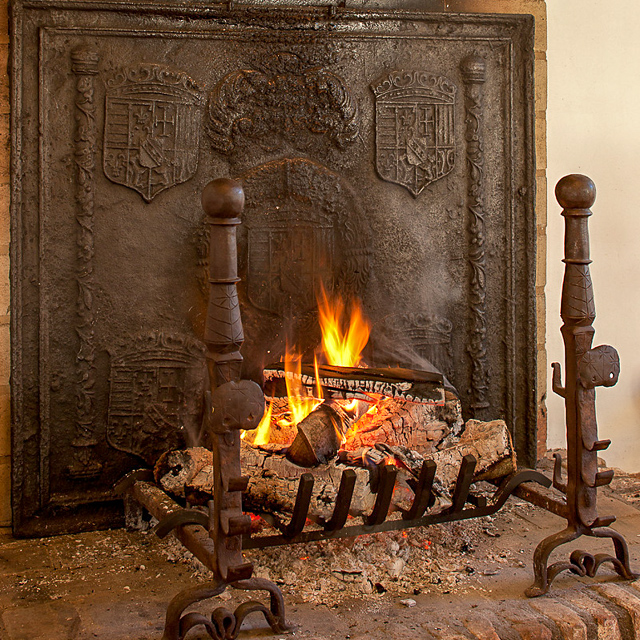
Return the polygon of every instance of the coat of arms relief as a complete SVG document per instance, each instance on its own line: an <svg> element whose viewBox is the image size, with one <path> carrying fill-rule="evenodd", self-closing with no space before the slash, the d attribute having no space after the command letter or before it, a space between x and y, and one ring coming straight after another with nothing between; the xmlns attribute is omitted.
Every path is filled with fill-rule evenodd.
<svg viewBox="0 0 640 640"><path fill-rule="evenodd" d="M455 164L454 124L456 87L448 78L421 71L395 71L380 78L371 85L376 101L376 168L381 179L405 186L415 198L428 185L451 172Z"/></svg>
<svg viewBox="0 0 640 640"><path fill-rule="evenodd" d="M162 191L187 180L195 174L197 168L200 131L204 99L196 83L187 75L159 65L149 64L123 70L107 82L103 162L105 175L112 181L136 190L148 203Z"/></svg>

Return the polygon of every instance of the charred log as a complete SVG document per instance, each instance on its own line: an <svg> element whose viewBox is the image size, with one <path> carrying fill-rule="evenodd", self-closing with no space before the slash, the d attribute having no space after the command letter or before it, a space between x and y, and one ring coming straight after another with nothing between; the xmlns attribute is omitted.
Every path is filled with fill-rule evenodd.
<svg viewBox="0 0 640 640"><path fill-rule="evenodd" d="M485 422L470 420L466 423L464 431L455 445L425 456L405 447L391 446L382 444L378 446L405 466L417 477L425 459L432 460L437 466L437 479L443 489L449 491L455 484L463 458L468 455L473 455L477 462L474 475L474 481L498 479L516 471L516 455L508 429L504 421L500 420Z"/></svg>
<svg viewBox="0 0 640 640"><path fill-rule="evenodd" d="M321 464L325 464L335 456L342 443L344 433L349 429L353 422L353 416L348 412L336 401L329 400L322 403L297 425L297 434L286 454L288 460L303 467L311 467Z"/></svg>
<svg viewBox="0 0 640 640"><path fill-rule="evenodd" d="M264 369L265 390L266 396L277 397L286 396L285 378L296 379L304 386L308 387L311 396L318 383L329 393L338 397L370 400L371 395L381 395L394 398L402 398L415 402L444 404L443 376L439 374L400 368L362 368L322 365L318 367L318 379L313 365L302 365L300 374L286 372L282 363L275 363Z"/></svg>
<svg viewBox="0 0 640 640"><path fill-rule="evenodd" d="M437 469L434 491L447 499L455 486L465 456L473 455L477 461L473 481L499 478L516 470L516 459L508 430L504 421L498 420L485 423L470 419L456 445L425 455L403 446L378 443L375 448L366 447L353 451L342 451L337 459L313 469L314 484L309 513L311 519L329 518L334 508L343 472L347 468L355 468L356 483L349 513L354 516L370 512L376 500L377 478L381 463L391 463L398 467L398 478L391 508L405 508L412 498L411 492L425 460L433 460ZM243 498L244 508L255 513L267 513L276 515L293 513L300 479L309 470L290 461L284 455L265 450L242 443L242 472L251 479ZM156 468L156 476L164 489L170 493L188 498L193 502L204 502L212 497L213 473L210 454L206 449L198 448L167 454Z"/></svg>
<svg viewBox="0 0 640 640"><path fill-rule="evenodd" d="M403 399L384 398L359 418L355 429L347 433L343 448L349 450L365 447L374 447L378 442L396 446L403 446L423 454L429 454L436 450L444 447L455 440L463 428L461 406L458 398L452 392L446 392L446 400L444 406L440 406L410 402Z"/></svg>

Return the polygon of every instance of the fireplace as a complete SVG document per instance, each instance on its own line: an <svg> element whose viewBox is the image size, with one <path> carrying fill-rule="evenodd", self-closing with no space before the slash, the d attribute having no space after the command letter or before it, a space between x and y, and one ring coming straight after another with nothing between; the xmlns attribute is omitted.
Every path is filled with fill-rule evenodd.
<svg viewBox="0 0 640 640"><path fill-rule="evenodd" d="M22 536L105 527L122 522L122 507L111 486L126 472L192 440L202 418L206 374L204 332L208 291L208 232L199 203L201 189L215 176L230 176L242 182L247 200L238 239L239 295L245 334L243 376L260 382L263 365L279 359L290 336L308 353L317 343L315 301L320 281L330 291L358 297L373 324L369 363L422 369L430 361L460 393L465 418L502 418L509 424L520 461L531 465L535 459L535 262L532 20L525 16L463 16L438 13L297 7L131 5L126 3L18 2L13 5L12 122L15 154L12 194L13 236L12 359L14 422L14 530Z"/></svg>

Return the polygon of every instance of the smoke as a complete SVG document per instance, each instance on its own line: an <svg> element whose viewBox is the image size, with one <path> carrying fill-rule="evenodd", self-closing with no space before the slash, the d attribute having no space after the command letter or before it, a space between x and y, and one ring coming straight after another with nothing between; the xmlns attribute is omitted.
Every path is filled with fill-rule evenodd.
<svg viewBox="0 0 640 640"><path fill-rule="evenodd" d="M442 374L444 381L444 385L446 389L458 394L455 388L440 369L415 349L408 346L391 334L385 331L373 332L370 341L371 354L370 365L378 367L386 366L397 367L402 367L422 371Z"/></svg>

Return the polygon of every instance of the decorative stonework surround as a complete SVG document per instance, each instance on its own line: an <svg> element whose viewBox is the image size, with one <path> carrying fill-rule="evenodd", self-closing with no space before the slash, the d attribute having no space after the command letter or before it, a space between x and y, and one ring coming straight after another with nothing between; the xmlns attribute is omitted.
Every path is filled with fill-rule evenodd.
<svg viewBox="0 0 640 640"><path fill-rule="evenodd" d="M450 16L445 14L371 14L349 10L272 11L218 8L181 12L158 4L151 29L140 35L141 6L125 15L98 4L80 13L73 2L16 4L14 78L39 77L39 87L18 83L14 106L14 146L24 152L15 158L14 229L22 244L14 242L14 525L23 535L108 523L119 513L108 487L151 450L160 434L180 437L197 423L198 347L204 321L204 232L198 204L200 188L214 176L229 175L242 179L248 199L240 256L247 371L256 378L268 350L277 359L288 329L314 346L312 306L318 276L340 291L359 293L374 324L373 361L398 358L388 347L390 336L415 366L421 356L434 360L460 390L468 416L507 418L523 458L535 458L535 242L533 138L533 37L531 20L521 17ZM278 23L277 35L263 27Z"/></svg>

